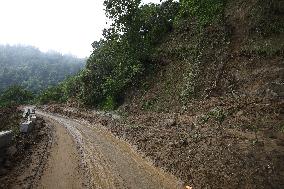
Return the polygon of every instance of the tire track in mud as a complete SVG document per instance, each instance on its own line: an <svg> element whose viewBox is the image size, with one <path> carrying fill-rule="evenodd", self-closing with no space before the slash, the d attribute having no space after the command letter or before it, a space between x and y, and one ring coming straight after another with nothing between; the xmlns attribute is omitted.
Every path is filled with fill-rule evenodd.
<svg viewBox="0 0 284 189"><path fill-rule="evenodd" d="M100 125L91 125L85 122L43 112L38 111L39 114L43 116L56 121L61 125L65 127L76 141L81 157L81 162L86 171L85 177L88 177L89 181L89 188L123 188L156 189L168 189L181 188L181 183L173 176L155 167L150 163L144 159L136 152L133 149L129 144L115 137L108 131Z"/></svg>
<svg viewBox="0 0 284 189"><path fill-rule="evenodd" d="M51 119L46 119L48 124L52 125L54 129L54 139L52 143L47 163L44 169L38 182L34 184L33 188L39 189L68 188L73 189L77 189L86 188L86 180L83 175L84 173L80 166L80 157L76 148L73 138L69 135L68 131L57 122Z"/></svg>

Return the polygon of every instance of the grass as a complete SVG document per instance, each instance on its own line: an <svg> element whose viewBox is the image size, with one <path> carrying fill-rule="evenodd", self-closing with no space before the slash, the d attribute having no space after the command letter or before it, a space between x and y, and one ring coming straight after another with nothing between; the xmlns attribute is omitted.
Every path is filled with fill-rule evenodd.
<svg viewBox="0 0 284 189"><path fill-rule="evenodd" d="M102 108L102 109L107 111L114 110L117 106L117 104L114 98L110 96L108 96L103 103Z"/></svg>

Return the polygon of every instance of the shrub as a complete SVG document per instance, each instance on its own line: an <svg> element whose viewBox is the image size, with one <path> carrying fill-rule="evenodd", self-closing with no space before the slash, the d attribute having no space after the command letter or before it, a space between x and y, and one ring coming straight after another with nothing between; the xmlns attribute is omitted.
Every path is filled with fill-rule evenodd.
<svg viewBox="0 0 284 189"><path fill-rule="evenodd" d="M192 17L196 19L198 23L202 26L206 25L220 19L223 14L225 4L226 0L181 0L180 2L180 6L179 19L186 19L190 17Z"/></svg>
<svg viewBox="0 0 284 189"><path fill-rule="evenodd" d="M36 101L40 104L45 104L53 102L64 102L68 99L66 99L63 91L62 86L58 85L60 86L50 87L45 90L38 96L37 97Z"/></svg>
<svg viewBox="0 0 284 189"><path fill-rule="evenodd" d="M115 97L109 96L103 101L102 106L102 108L105 110L112 110L116 108L117 107L116 100L113 98Z"/></svg>
<svg viewBox="0 0 284 189"><path fill-rule="evenodd" d="M16 105L25 104L29 103L34 97L33 93L27 90L20 86L15 85L10 87L3 92L0 97L0 107L12 106Z"/></svg>

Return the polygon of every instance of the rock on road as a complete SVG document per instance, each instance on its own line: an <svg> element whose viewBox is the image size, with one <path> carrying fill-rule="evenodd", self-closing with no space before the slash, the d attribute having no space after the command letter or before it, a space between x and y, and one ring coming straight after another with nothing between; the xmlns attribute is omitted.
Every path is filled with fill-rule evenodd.
<svg viewBox="0 0 284 189"><path fill-rule="evenodd" d="M81 167L84 167L85 171L84 177L88 179L88 183L82 188L100 188L104 189L119 188L148 189L170 189L181 188L180 182L173 176L153 166L148 161L144 159L127 143L115 137L103 127L99 125L91 125L86 122L47 113L40 111L36 112L47 120L52 121L57 123L57 126L65 127L69 133L76 142L77 149L79 150L81 162ZM44 180L45 175L43 175Z"/></svg>

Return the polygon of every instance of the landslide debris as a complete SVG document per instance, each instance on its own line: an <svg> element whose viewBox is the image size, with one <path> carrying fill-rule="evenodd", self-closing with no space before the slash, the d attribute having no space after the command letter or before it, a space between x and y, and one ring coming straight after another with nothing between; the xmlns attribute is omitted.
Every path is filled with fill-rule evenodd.
<svg viewBox="0 0 284 189"><path fill-rule="evenodd" d="M45 124L44 120L38 117L34 122L33 130L29 133L19 133L19 124L21 120L21 112L15 107L11 107L9 108L0 108L1 119L0 123L1 125L1 129L12 129L14 136L13 141L10 147L6 149L1 151L0 164L0 188L29 188L33 186L37 181L40 177L42 171L47 159L48 155L48 150L50 146L50 142L52 139L52 128Z"/></svg>
<svg viewBox="0 0 284 189"><path fill-rule="evenodd" d="M52 105L45 109L51 112L56 113L70 117L87 120L93 124L101 124L107 128L118 137L127 141L137 148L143 155L150 158L156 166L161 167L182 179L185 184L198 188L210 187L211 188L235 188L239 187L252 188L280 188L284 185L283 181L284 165L283 167L284 152L283 148L284 142L284 133L276 130L271 127L264 128L255 132L245 127L246 123L241 121L251 119L249 112L251 107L247 106L247 110L242 110L234 111L230 117L226 117L221 123L220 120L223 113L232 109L230 102L224 102L222 108L214 109L208 112L208 118L202 114L182 114L148 113L123 116L119 116L115 114L73 108L60 105ZM244 126L234 127L236 123L244 123ZM275 107L271 107L266 110L271 111ZM272 117L271 123L273 126L273 119L278 117ZM213 108L216 104L210 104ZM205 105L210 102L204 102Z"/></svg>
<svg viewBox="0 0 284 189"><path fill-rule="evenodd" d="M48 106L47 110L52 112L87 120L93 123L101 123L117 136L126 140L136 147L142 153L157 165L172 173L183 180L186 184L195 188L284 188L284 110L283 106L284 82L283 72L284 66L283 8L278 1L245 0L227 1L224 11L222 20L216 24L211 24L201 29L194 19L185 20L180 28L175 28L159 46L152 58L155 69L149 74L144 75L138 83L131 87L123 94L124 102L116 112L119 116L112 114L59 105Z"/></svg>

